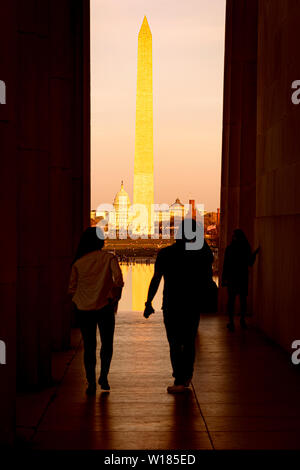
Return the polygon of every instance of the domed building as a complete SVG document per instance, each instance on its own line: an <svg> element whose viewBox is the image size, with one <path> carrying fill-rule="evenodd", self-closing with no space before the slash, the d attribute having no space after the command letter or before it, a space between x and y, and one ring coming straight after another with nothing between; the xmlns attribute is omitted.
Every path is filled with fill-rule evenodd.
<svg viewBox="0 0 300 470"><path fill-rule="evenodd" d="M177 198L173 204L171 205L169 210L170 212L170 230L171 236L174 236L177 230L177 229L184 218L186 214L185 213L185 207L178 198Z"/></svg>
<svg viewBox="0 0 300 470"><path fill-rule="evenodd" d="M128 212L131 204L129 196L127 192L125 191L123 182L122 180L120 190L119 190L114 199L113 206L114 206L115 214L115 222L116 230L118 231L121 229L126 229L127 231L128 221Z"/></svg>
<svg viewBox="0 0 300 470"><path fill-rule="evenodd" d="M184 206L179 199L178 197L172 205L170 205L170 217L174 219L183 219L185 215L185 208Z"/></svg>

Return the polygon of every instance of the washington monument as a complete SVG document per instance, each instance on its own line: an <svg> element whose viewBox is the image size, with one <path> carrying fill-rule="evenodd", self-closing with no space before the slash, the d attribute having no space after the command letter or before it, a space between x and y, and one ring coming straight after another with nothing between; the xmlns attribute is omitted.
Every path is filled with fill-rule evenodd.
<svg viewBox="0 0 300 470"><path fill-rule="evenodd" d="M148 219L148 223L141 224L148 233L152 231L150 226L151 218L151 206L154 202L153 163L153 95L152 72L152 34L146 17L145 15L138 37L138 52L137 75L136 114L135 147L134 174L134 204L142 204L147 207Z"/></svg>

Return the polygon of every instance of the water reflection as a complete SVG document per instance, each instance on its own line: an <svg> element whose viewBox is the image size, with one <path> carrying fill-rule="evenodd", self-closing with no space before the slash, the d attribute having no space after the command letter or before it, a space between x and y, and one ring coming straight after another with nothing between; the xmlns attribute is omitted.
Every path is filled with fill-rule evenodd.
<svg viewBox="0 0 300 470"><path fill-rule="evenodd" d="M147 297L149 285L154 272L154 260L143 260L138 258L130 263L120 262L120 266L122 271L125 285L124 286L121 301L120 299L118 310L121 311L143 311ZM163 281L162 281L153 302L153 306L155 310L161 310L163 286ZM218 286L218 279L216 275L213 278Z"/></svg>
<svg viewBox="0 0 300 470"><path fill-rule="evenodd" d="M147 298L148 288L154 272L154 263L148 264L141 263L137 263L132 265L131 269L132 277L132 311L139 311L144 309L145 302Z"/></svg>
<svg viewBox="0 0 300 470"><path fill-rule="evenodd" d="M125 263L121 262L120 264L124 279L124 287L118 310L121 311L143 311L147 297L149 285L154 272L154 261L147 260L147 262L142 260L137 260L130 263ZM161 310L162 298L163 283L162 281L153 303L155 310Z"/></svg>

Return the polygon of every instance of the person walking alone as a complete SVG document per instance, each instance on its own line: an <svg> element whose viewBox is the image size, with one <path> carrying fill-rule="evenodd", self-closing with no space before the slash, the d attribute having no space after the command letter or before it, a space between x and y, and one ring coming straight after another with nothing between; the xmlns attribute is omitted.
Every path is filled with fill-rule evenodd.
<svg viewBox="0 0 300 470"><path fill-rule="evenodd" d="M222 276L222 286L227 287L228 295L227 311L229 318L229 322L227 325L228 331L235 332L234 315L234 310L236 297L239 296L240 300L240 324L243 329L247 328L246 320L245 319L247 311L248 280L249 274L249 267L253 266L255 260L260 248L258 248L252 253L250 245L244 233L241 229L235 229L233 233L231 244L226 248L225 252Z"/></svg>

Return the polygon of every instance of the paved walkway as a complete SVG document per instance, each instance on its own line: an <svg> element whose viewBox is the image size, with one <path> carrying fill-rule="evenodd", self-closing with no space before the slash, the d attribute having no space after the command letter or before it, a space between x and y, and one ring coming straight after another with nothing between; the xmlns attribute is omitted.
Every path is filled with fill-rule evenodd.
<svg viewBox="0 0 300 470"><path fill-rule="evenodd" d="M111 393L97 392L96 397L87 397L84 392L86 387L82 362L82 345L79 341L79 333L75 330L73 340L78 349L54 355L54 374L61 379L55 386L40 393L21 396L18 401L18 435L22 443L38 449L247 449L300 448L300 368L291 365L288 356L253 329L243 332L238 329L234 335L226 331L224 317L205 316L201 319L197 347L196 369L192 390L183 396L173 396L166 393L166 388L172 381L168 347L160 313L155 314L147 321L139 314L131 312L118 313L115 338L115 347L110 376Z"/></svg>

